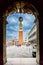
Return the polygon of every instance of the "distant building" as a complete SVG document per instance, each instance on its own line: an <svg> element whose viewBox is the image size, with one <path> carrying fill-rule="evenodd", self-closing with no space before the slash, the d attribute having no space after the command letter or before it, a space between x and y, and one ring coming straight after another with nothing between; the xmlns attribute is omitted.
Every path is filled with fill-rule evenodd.
<svg viewBox="0 0 43 65"><path fill-rule="evenodd" d="M14 40L10 40L6 41L6 46L9 46L14 45Z"/></svg>
<svg viewBox="0 0 43 65"><path fill-rule="evenodd" d="M17 40L19 39L13 38L15 39L6 41L6 46L17 45L19 41Z"/></svg>
<svg viewBox="0 0 43 65"><path fill-rule="evenodd" d="M30 32L28 34L28 40L33 46L38 44L36 42L37 40L37 30L36 25L34 25Z"/></svg>
<svg viewBox="0 0 43 65"><path fill-rule="evenodd" d="M14 38L14 45L18 45L19 42L18 39Z"/></svg>

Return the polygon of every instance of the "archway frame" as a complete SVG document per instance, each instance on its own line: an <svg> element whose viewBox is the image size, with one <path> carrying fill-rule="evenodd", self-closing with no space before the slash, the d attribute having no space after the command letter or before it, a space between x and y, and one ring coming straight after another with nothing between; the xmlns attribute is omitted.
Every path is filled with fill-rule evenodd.
<svg viewBox="0 0 43 65"><path fill-rule="evenodd" d="M40 61L40 52L39 48L40 50L39 45L39 18L38 20L39 14L37 10L34 6L35 5L33 5L30 3L25 2L25 3L21 1L22 2L14 2L12 6L11 4L8 8L9 9L6 9L5 13L3 15L3 63L6 63L7 59L6 56L6 24L8 23L6 19L8 15L13 13L16 12L24 13L25 15L25 13L30 14L31 14L31 13L35 15L35 19L34 23L36 24L37 30L37 34L36 32L37 36L37 48L36 61L39 65ZM26 7L27 7L27 8L26 9ZM19 10L19 11L18 12L18 10Z"/></svg>

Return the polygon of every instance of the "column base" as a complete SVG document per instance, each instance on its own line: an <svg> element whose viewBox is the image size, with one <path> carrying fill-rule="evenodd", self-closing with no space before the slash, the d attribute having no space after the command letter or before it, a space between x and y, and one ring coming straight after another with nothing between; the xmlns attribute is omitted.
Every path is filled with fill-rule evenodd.
<svg viewBox="0 0 43 65"><path fill-rule="evenodd" d="M7 61L7 58L5 58L7 57L3 58L3 63L4 65Z"/></svg>
<svg viewBox="0 0 43 65"><path fill-rule="evenodd" d="M40 65L40 63L37 59L36 61L36 65Z"/></svg>

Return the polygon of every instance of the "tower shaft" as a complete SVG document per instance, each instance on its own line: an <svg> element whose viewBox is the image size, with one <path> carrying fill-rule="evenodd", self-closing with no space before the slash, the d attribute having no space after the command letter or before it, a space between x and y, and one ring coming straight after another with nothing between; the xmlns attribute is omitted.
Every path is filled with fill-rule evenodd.
<svg viewBox="0 0 43 65"><path fill-rule="evenodd" d="M22 45L23 43L23 31L19 31L19 44Z"/></svg>
<svg viewBox="0 0 43 65"><path fill-rule="evenodd" d="M22 28L23 28L22 22L22 18L20 18L19 21L20 21L19 28L19 44L22 45L23 43L23 32Z"/></svg>

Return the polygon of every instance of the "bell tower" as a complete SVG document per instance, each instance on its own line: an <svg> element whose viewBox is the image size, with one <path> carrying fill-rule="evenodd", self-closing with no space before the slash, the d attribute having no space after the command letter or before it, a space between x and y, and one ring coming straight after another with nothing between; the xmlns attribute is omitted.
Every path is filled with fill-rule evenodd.
<svg viewBox="0 0 43 65"><path fill-rule="evenodd" d="M21 17L19 17L19 23L20 21L19 26L19 44L22 45L23 43L23 28L22 30L23 26L22 24L23 18Z"/></svg>

